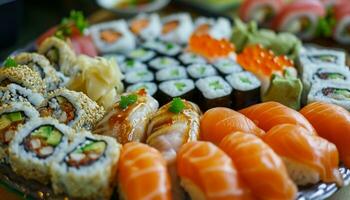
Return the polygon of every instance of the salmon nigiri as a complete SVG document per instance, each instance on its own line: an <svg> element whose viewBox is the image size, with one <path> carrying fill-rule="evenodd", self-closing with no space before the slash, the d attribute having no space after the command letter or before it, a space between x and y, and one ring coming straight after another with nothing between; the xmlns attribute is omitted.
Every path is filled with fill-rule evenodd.
<svg viewBox="0 0 350 200"><path fill-rule="evenodd" d="M320 136L328 140L336 145L339 151L340 158L344 163L347 167L350 167L350 113L342 107L332 104L320 102L315 102L306 106L299 112L306 117L315 128Z"/></svg>
<svg viewBox="0 0 350 200"><path fill-rule="evenodd" d="M181 183L192 199L199 200L220 200L251 199L250 192L242 183L238 176L235 168L230 158L225 153L212 143L200 141L196 141L194 142L189 142L182 146L178 154L177 161L177 167L178 173L181 178Z"/></svg>
<svg viewBox="0 0 350 200"><path fill-rule="evenodd" d="M155 199L160 200L171 200L171 188L166 166L166 162L157 150L144 144L136 142L130 142L123 146L119 163L119 183L122 199L129 200L137 200L142 199L147 200L151 200Z"/></svg>
<svg viewBox="0 0 350 200"><path fill-rule="evenodd" d="M335 145L320 137L319 136L310 134L306 129L300 126L291 124L283 124L275 126L271 129L263 136L263 140L283 159L285 163L290 176L299 185L304 185L317 183L321 180L327 183L331 183L336 182L340 187L343 183L342 177L338 169L339 161L337 149Z"/></svg>
<svg viewBox="0 0 350 200"><path fill-rule="evenodd" d="M255 122L257 126L261 128L265 131L267 131L276 125L287 123L294 124L302 126L308 130L312 134L316 134L315 130L309 122L298 112L277 102L270 101L268 102L257 104L241 110L239 112L243 114L247 117Z"/></svg>
<svg viewBox="0 0 350 200"><path fill-rule="evenodd" d="M266 144L259 138L252 134L240 132L235 132L225 137L218 146L229 155L237 168L239 174L256 197L260 199L277 199L294 200L297 194L297 187L289 177L287 170L281 158Z"/></svg>
<svg viewBox="0 0 350 200"><path fill-rule="evenodd" d="M222 139L227 135L233 132L237 131L248 132L253 133L260 137L264 134L264 131L259 128L249 119L243 115L235 111L228 108L218 107L219 108L214 108L207 111L203 116L201 120L200 127L200 138L203 140L210 141L218 145Z"/></svg>

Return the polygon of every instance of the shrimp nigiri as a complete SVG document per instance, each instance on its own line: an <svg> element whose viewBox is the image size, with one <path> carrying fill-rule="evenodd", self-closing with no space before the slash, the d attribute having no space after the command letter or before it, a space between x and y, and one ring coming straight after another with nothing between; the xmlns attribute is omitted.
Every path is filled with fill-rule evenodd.
<svg viewBox="0 0 350 200"><path fill-rule="evenodd" d="M227 135L233 132L238 131L253 133L260 137L264 134L264 131L259 128L249 119L243 115L233 110L227 108L217 107L219 108L214 108L207 111L203 116L201 120L200 131L201 129L200 135L200 139L212 142L215 144L219 144L222 139Z"/></svg>
<svg viewBox="0 0 350 200"><path fill-rule="evenodd" d="M277 125L286 123L299 125L305 128L312 134L317 134L311 124L298 112L277 102L269 101L271 102L260 103L238 111L243 114L250 119L255 122L257 126L261 128L265 131L270 131L268 130Z"/></svg>
<svg viewBox="0 0 350 200"><path fill-rule="evenodd" d="M344 163L347 167L350 167L350 113L342 107L335 105L327 103L319 102L314 102L304 107L300 112L300 113L306 117L315 128L320 136L328 140L336 145L339 151L340 158Z"/></svg>
<svg viewBox="0 0 350 200"><path fill-rule="evenodd" d="M250 195L250 191L243 185L231 160L225 153L212 143L201 141L197 141L195 142L190 142L182 146L178 154L177 161L177 167L178 173L181 178L181 184L193 199L198 200L224 200L247 199L252 199Z"/></svg>
<svg viewBox="0 0 350 200"><path fill-rule="evenodd" d="M119 163L119 188L121 193L122 199L129 200L137 200L141 199L146 200L151 200L155 199L160 200L171 200L171 188L166 166L166 162L157 150L144 144L136 142L130 142L123 146Z"/></svg>
<svg viewBox="0 0 350 200"><path fill-rule="evenodd" d="M281 158L266 144L258 137L252 134L240 132L235 132L225 137L218 146L229 155L237 168L239 174L256 197L260 199L295 199L297 192L297 187L289 177L287 170Z"/></svg>
<svg viewBox="0 0 350 200"><path fill-rule="evenodd" d="M282 158L285 163L290 176L299 185L304 185L317 183L321 180L327 183L337 183L340 187L343 183L342 177L338 169L339 161L337 149L335 145L320 137L309 133L306 129L300 126L291 124L283 124L275 126L271 129L263 136L263 140Z"/></svg>

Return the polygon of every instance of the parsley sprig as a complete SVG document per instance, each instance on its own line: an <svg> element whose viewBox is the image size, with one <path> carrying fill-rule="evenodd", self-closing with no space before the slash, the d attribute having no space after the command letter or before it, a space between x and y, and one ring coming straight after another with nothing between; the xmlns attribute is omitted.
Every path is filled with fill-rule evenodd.
<svg viewBox="0 0 350 200"><path fill-rule="evenodd" d="M83 34L84 31L89 25L83 14L83 12L74 10L73 9L70 13L70 16L67 18L63 18L55 33L55 36L61 39L64 39L71 36L73 33L72 28L74 27L78 30L80 34Z"/></svg>

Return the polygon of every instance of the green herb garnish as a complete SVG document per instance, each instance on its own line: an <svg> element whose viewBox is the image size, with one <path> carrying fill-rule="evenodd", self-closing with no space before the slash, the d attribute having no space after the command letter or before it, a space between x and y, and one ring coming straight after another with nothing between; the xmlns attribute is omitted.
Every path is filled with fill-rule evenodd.
<svg viewBox="0 0 350 200"><path fill-rule="evenodd" d="M317 26L316 33L317 36L322 37L328 37L332 36L333 31L334 27L336 24L336 20L334 16L334 11L332 8L327 11L327 15L324 17L319 19Z"/></svg>
<svg viewBox="0 0 350 200"><path fill-rule="evenodd" d="M167 43L166 45L166 49L169 50L175 47L174 46L174 45L170 43Z"/></svg>
<svg viewBox="0 0 350 200"><path fill-rule="evenodd" d="M55 33L55 36L61 39L64 39L71 36L73 34L72 29L74 27L78 30L80 34L83 34L84 31L88 26L89 25L83 14L83 12L74 10L73 9L70 13L70 16L67 18L63 18Z"/></svg>
<svg viewBox="0 0 350 200"><path fill-rule="evenodd" d="M185 105L183 101L182 102L181 98L174 98L170 104L169 111L173 113L177 114L181 112L182 112L185 107Z"/></svg>
<svg viewBox="0 0 350 200"><path fill-rule="evenodd" d="M186 86L186 84L184 83L179 82L174 84L175 86L179 91L183 91L183 90Z"/></svg>
<svg viewBox="0 0 350 200"><path fill-rule="evenodd" d="M223 89L223 87L218 80L216 81L212 81L214 82L209 83L209 86L213 88L214 90Z"/></svg>
<svg viewBox="0 0 350 200"><path fill-rule="evenodd" d="M4 62L4 67L7 68L16 67L17 65L16 61L14 59L10 57L8 57Z"/></svg>
<svg viewBox="0 0 350 200"><path fill-rule="evenodd" d="M125 109L129 106L135 103L136 103L136 102L138 98L139 97L135 94L131 94L126 96L121 96L121 99L119 103L119 107L123 109Z"/></svg>

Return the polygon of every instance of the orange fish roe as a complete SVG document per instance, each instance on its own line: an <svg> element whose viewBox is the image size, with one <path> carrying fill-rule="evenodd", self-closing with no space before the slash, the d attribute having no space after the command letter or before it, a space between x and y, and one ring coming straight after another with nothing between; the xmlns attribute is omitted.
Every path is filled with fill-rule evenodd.
<svg viewBox="0 0 350 200"><path fill-rule="evenodd" d="M266 49L261 45L257 44L259 45L252 45L245 48L242 53L240 53L237 57L237 61L244 69L252 72L256 74L261 74L270 76L272 73L276 73L277 72L282 73L284 68L294 66L294 65L293 61L288 58L289 57L283 55L279 56L277 56L270 50Z"/></svg>
<svg viewBox="0 0 350 200"><path fill-rule="evenodd" d="M206 34L195 34L193 35L192 35L189 41L189 50L194 53L198 54L208 59L208 60L212 60L221 57L226 57L228 56L235 51L235 47L232 43L225 39L221 39L219 40L211 37L210 35Z"/></svg>

